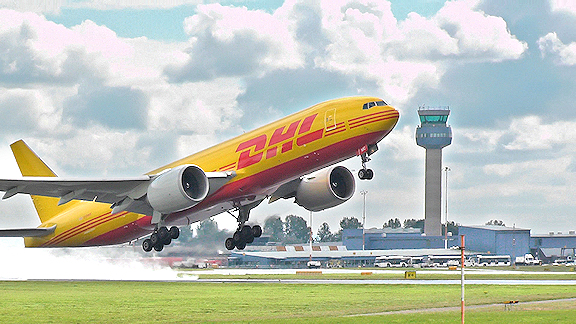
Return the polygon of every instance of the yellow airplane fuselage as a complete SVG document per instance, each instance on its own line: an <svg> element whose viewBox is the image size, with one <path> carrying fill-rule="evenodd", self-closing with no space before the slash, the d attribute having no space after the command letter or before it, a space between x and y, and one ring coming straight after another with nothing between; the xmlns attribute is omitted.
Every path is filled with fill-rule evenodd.
<svg viewBox="0 0 576 324"><path fill-rule="evenodd" d="M399 118L399 112L390 106L374 106L369 109L363 109L363 104L382 100L374 97L354 97L333 100L318 104L272 123L164 166L148 173L156 174L164 170L185 164L194 164L206 171L233 171L237 174L226 184L194 207L166 216L166 224L180 224L198 221L230 209L236 204L246 203L270 195L281 185L294 179L357 155L362 148L369 144L376 144L393 129ZM110 205L96 202L70 201L61 213L43 223L41 227L57 226L55 232L49 236L25 238L26 247L50 247L108 245L131 241L153 231L152 216L126 212L111 214Z"/></svg>

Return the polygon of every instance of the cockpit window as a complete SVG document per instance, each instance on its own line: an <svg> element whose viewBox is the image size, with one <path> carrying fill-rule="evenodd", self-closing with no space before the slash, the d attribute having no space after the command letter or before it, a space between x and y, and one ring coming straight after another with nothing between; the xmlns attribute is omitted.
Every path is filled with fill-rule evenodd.
<svg viewBox="0 0 576 324"><path fill-rule="evenodd" d="M363 105L363 109L369 109L375 106L387 106L388 104L386 102L382 101L376 101L374 102L370 102L366 103Z"/></svg>

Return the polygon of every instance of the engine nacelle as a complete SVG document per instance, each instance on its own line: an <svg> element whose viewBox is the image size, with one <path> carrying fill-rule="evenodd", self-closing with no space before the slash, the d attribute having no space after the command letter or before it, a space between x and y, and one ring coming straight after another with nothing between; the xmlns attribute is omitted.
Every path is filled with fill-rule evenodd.
<svg viewBox="0 0 576 324"><path fill-rule="evenodd" d="M209 181L204 171L199 167L195 165L181 165L159 175L149 186L147 190L147 198L149 203L154 210L163 214L168 214L186 209L194 206L200 202L207 196L209 189Z"/></svg>
<svg viewBox="0 0 576 324"><path fill-rule="evenodd" d="M336 166L318 172L313 178L303 179L300 183L296 191L296 203L310 211L316 212L339 205L351 198L355 190L355 182L354 177L348 169L342 166Z"/></svg>

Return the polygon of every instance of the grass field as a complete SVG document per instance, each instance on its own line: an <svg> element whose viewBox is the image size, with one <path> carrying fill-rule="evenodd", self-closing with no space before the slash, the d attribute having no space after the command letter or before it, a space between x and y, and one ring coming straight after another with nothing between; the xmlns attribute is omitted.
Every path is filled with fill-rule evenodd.
<svg viewBox="0 0 576 324"><path fill-rule="evenodd" d="M455 285L334 285L259 283L140 282L81 281L73 282L9 282L0 282L0 323L132 323L153 322L180 323L203 322L249 322L264 323L268 322L309 323L374 323L383 321L393 323L417 322L428 323L457 323L461 319L459 310L428 313L394 314L345 317L350 315L369 314L402 310L442 307L460 307L460 287ZM572 323L576 317L576 300L546 304L522 304L527 301L569 298L576 297L574 286L496 286L476 285L467 287L466 294L467 305L500 304L496 306L479 309L470 309L467 313L467 323L541 323L556 322ZM520 304L514 306L512 311L505 311L502 302L508 300L519 300Z"/></svg>

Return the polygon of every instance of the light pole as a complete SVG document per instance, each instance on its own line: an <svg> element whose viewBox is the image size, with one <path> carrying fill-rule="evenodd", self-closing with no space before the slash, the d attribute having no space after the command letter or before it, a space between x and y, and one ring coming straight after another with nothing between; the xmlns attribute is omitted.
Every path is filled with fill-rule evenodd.
<svg viewBox="0 0 576 324"><path fill-rule="evenodd" d="M362 246L362 250L365 250L365 230L366 212L366 196L368 192L367 190L364 190L360 191L360 194L363 195L363 212L362 231L362 240L363 238Z"/></svg>
<svg viewBox="0 0 576 324"><path fill-rule="evenodd" d="M452 170L450 168L446 166L444 169L445 173L445 249L449 248L448 247L448 240L447 236L448 228L448 180L448 172Z"/></svg>
<svg viewBox="0 0 576 324"><path fill-rule="evenodd" d="M313 241L313 237L312 220L312 212L311 210L309 214L310 222L310 256L309 260L311 263L312 259Z"/></svg>

